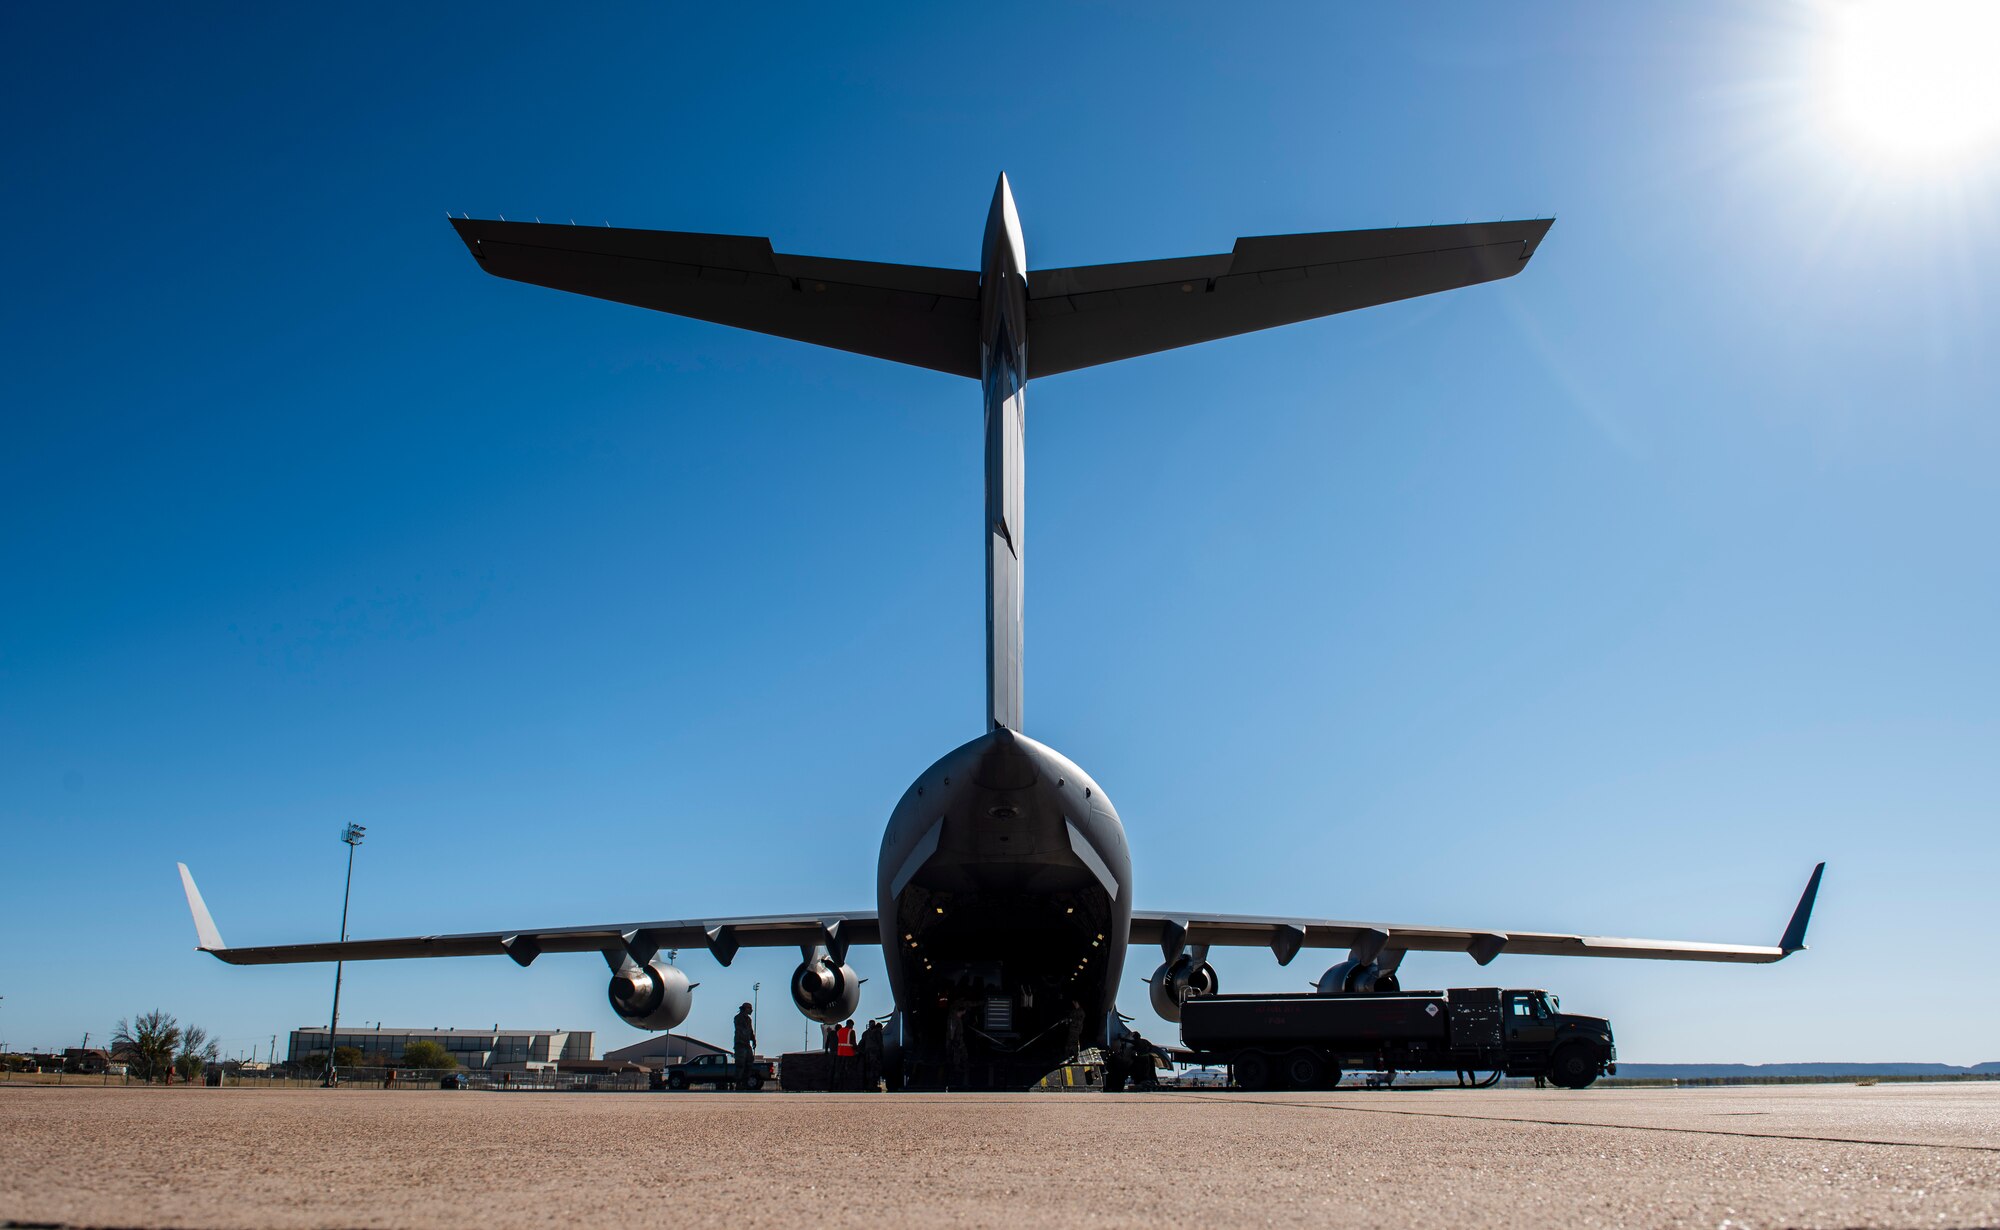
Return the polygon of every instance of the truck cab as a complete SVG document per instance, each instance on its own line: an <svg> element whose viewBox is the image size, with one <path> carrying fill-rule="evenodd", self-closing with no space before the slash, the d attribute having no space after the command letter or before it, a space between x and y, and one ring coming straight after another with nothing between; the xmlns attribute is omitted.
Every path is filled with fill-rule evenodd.
<svg viewBox="0 0 2000 1230"><path fill-rule="evenodd" d="M1592 1082L1600 1072L1615 1074L1615 1044L1608 1019L1562 1013L1559 999L1545 991L1533 989L1512 989L1502 992L1502 1016L1504 1039L1509 1055L1525 1057L1546 1056L1545 1071L1528 1070L1541 1065L1530 1062L1509 1075L1544 1075L1560 1087L1581 1088Z"/></svg>
<svg viewBox="0 0 2000 1230"><path fill-rule="evenodd" d="M1554 998L1541 990L1508 990L1503 995L1503 1029L1509 1045L1548 1045L1555 1040L1557 1010Z"/></svg>

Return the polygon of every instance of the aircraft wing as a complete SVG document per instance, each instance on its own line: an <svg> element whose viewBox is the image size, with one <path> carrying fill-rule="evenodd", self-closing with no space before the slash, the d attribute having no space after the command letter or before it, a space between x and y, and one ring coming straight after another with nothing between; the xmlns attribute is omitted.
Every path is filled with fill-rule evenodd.
<svg viewBox="0 0 2000 1230"><path fill-rule="evenodd" d="M1351 959L1393 967L1406 951L1465 952L1483 966L1504 952L1534 955L1604 957L1746 963L1772 963L1805 948L1805 934L1825 865L1821 862L1813 871L1778 944L1771 946L1622 938L1551 933L1292 918L1134 912L1129 935L1131 944L1158 943L1170 963L1192 946L1269 947L1283 966L1303 948L1346 949Z"/></svg>
<svg viewBox="0 0 2000 1230"><path fill-rule="evenodd" d="M1229 254L1034 271L1028 274L1029 314L1028 366L1031 379L1200 342L1508 277L1523 269L1554 220L1535 220L1239 238Z"/></svg>
<svg viewBox="0 0 2000 1230"><path fill-rule="evenodd" d="M484 270L500 277L766 333L973 378L979 378L979 275L971 271L776 254L768 238L571 225L452 219L453 226Z"/></svg>
<svg viewBox="0 0 2000 1230"><path fill-rule="evenodd" d="M825 947L840 960L849 946L879 944L879 929L874 911L621 923L592 926L510 930L237 948L225 945L185 863L178 866L199 940L198 948L230 964L251 965L436 957L503 955L525 967L543 952L600 952L615 969L624 955L643 962L664 949L705 949L726 967L741 947Z"/></svg>

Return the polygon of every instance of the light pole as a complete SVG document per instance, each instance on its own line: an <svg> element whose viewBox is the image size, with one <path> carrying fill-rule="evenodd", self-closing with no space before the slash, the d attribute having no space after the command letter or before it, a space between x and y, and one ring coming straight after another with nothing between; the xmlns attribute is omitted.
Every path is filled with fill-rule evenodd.
<svg viewBox="0 0 2000 1230"><path fill-rule="evenodd" d="M362 841L366 831L365 826L349 823L342 831L341 840L349 846L339 941L344 944L347 937L348 906L351 895L352 870L355 849ZM335 982L329 1032L329 1048L324 1085L331 1088L337 1084L335 1057L335 1035L337 1024L343 962L337 960Z"/></svg>
<svg viewBox="0 0 2000 1230"><path fill-rule="evenodd" d="M759 1003L761 987L761 982L756 980L753 984L753 1020L752 1027L753 1037L756 1033L759 1016Z"/></svg>

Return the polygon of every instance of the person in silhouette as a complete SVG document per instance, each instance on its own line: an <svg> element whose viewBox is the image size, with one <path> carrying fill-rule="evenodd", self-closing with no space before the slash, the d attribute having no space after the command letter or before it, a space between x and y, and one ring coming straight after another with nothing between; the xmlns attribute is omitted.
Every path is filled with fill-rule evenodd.
<svg viewBox="0 0 2000 1230"><path fill-rule="evenodd" d="M1129 1079L1134 1086L1144 1088L1157 1088L1158 1061L1165 1058L1164 1053L1135 1030L1129 1036L1130 1053L1129 1068Z"/></svg>
<svg viewBox="0 0 2000 1230"><path fill-rule="evenodd" d="M877 1092L881 1083L884 1046L884 1032L880 1021L872 1020L861 1035L859 1046L862 1069L862 1087L865 1092Z"/></svg>
<svg viewBox="0 0 2000 1230"><path fill-rule="evenodd" d="M966 1007L955 1004L948 1013L946 1033L948 1068L947 1082L951 1087L964 1088L969 1084L969 1052L965 1017Z"/></svg>
<svg viewBox="0 0 2000 1230"><path fill-rule="evenodd" d="M739 1087L747 1087L754 1059L755 1036L754 1027L754 1009L751 1003L744 1001L734 1019L734 1057Z"/></svg>
<svg viewBox="0 0 2000 1230"><path fill-rule="evenodd" d="M1134 1061L1134 1051L1131 1034L1126 1033L1105 1049L1104 1058L1105 1079L1104 1088L1107 1093L1124 1092Z"/></svg>

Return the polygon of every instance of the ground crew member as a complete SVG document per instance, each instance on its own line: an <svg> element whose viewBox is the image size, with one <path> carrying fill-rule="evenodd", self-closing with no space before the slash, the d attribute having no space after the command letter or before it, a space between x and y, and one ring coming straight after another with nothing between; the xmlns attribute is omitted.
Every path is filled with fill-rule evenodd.
<svg viewBox="0 0 2000 1230"><path fill-rule="evenodd" d="M857 1044L857 1036L850 1018L835 1029L834 1088L844 1090L856 1088L859 1082Z"/></svg>
<svg viewBox="0 0 2000 1230"><path fill-rule="evenodd" d="M1123 1092L1133 1064L1133 1050L1130 1035L1126 1034L1105 1050L1104 1058L1105 1076L1105 1091L1110 1093Z"/></svg>
<svg viewBox="0 0 2000 1230"><path fill-rule="evenodd" d="M739 1087L746 1087L754 1059L755 1035L752 1003L744 1002L734 1018L734 1055Z"/></svg>
<svg viewBox="0 0 2000 1230"><path fill-rule="evenodd" d="M861 1035L859 1047L862 1062L863 1090L869 1092L877 1092L881 1081L884 1044L884 1032L880 1021L872 1020Z"/></svg>
<svg viewBox="0 0 2000 1230"><path fill-rule="evenodd" d="M955 1006L949 1012L946 1019L947 1056L948 1062L947 1083L962 1089L969 1084L969 1051L966 1038L965 1007Z"/></svg>
<svg viewBox="0 0 2000 1230"><path fill-rule="evenodd" d="M1128 1041L1131 1051L1129 1077L1133 1085L1143 1087L1150 1086L1157 1087L1157 1059L1165 1057L1159 1050L1135 1030L1129 1036Z"/></svg>

